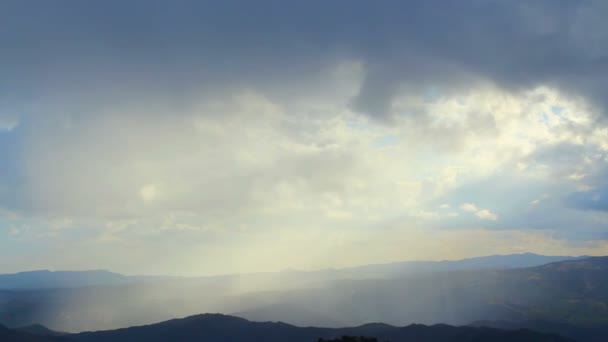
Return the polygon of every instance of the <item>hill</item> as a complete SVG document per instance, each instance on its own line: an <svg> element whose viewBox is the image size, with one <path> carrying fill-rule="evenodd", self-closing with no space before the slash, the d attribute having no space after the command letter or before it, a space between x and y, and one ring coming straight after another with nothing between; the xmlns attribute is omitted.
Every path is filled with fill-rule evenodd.
<svg viewBox="0 0 608 342"><path fill-rule="evenodd" d="M531 320L542 320L574 324L608 324L608 257L596 257L587 259L565 261L529 268L497 270L455 271L417 274L391 279L339 280L321 288L278 292L256 293L240 296L235 301L252 308L280 304L282 308L293 307L299 310L313 310L324 316L342 320L348 324L359 324L376 321L398 324L418 322L426 324L445 323L460 325L481 319L514 321ZM268 314L267 319L279 318ZM292 316L283 312L286 318Z"/></svg>
<svg viewBox="0 0 608 342"><path fill-rule="evenodd" d="M508 331L490 328L464 327L455 327L444 325L429 326L415 325L404 327L396 327L380 324L367 325L358 327L333 329L329 328L302 328L279 322L253 322L240 318L216 314L203 314L154 324L108 331L89 332L53 337L40 337L5 329L0 331L3 342L25 341L102 342L110 341L115 342L139 341L156 342L183 341L216 342L250 342L254 341L275 342L314 342L320 339L334 339L343 336L366 336L376 338L380 341L403 342L482 342L486 341L499 342L503 341L516 342L569 342L573 340L551 334L546 334L525 330Z"/></svg>
<svg viewBox="0 0 608 342"><path fill-rule="evenodd" d="M454 271L470 270L522 268L533 267L566 260L578 260L588 258L585 256L576 257L568 256L548 256L531 253L524 253L520 254L500 255L494 255L456 260L432 261L408 261L392 263L359 266L349 268L333 270L343 278L356 278L360 279L375 278L393 278L420 272L431 272Z"/></svg>
<svg viewBox="0 0 608 342"><path fill-rule="evenodd" d="M0 289L70 288L93 286L122 285L131 283L180 281L222 285L239 283L248 284L239 289L234 287L236 291L242 292L277 289L294 288L300 288L325 282L340 279L392 278L419 272L428 272L481 269L502 269L528 267L536 266L558 261L579 259L583 257L559 256L547 256L530 253L522 254L496 255L456 260L432 261L407 261L391 263L366 265L339 269L330 269L314 271L291 271L194 277L148 276L128 276L103 270L75 271L55 271L43 270L23 272L8 274L0 274Z"/></svg>
<svg viewBox="0 0 608 342"><path fill-rule="evenodd" d="M574 324L608 322L608 269L604 264L607 259L600 257L562 261L535 267L414 272L402 275L363 279L335 276L322 279L304 272L251 275L235 278L231 276L199 278L177 278L129 283L122 285L53 289L0 290L0 323L13 327L39 323L57 330L74 332L86 330L113 329L168 320L172 318L194 315L200 312L217 312L240 315L258 321L281 321L295 325L337 327L347 325L358 325L370 322L384 322L395 325L415 323L464 325L477 320L544 320ZM244 285L263 288L264 281L268 281L267 287L278 287L282 290L242 292ZM501 256L508 259L516 260L521 256ZM469 261L465 265L480 264L479 260ZM523 255L534 259L538 256Z"/></svg>
<svg viewBox="0 0 608 342"><path fill-rule="evenodd" d="M540 332L551 333L557 334L561 336L572 338L580 342L605 342L608 335L608 325L575 325L564 323L535 320L527 320L525 321L479 321L471 323L470 326L483 327L491 327L504 330L512 330L527 329Z"/></svg>
<svg viewBox="0 0 608 342"><path fill-rule="evenodd" d="M12 274L0 274L0 289L22 289L45 288L70 288L97 285L115 285L129 283L129 278L123 275L103 270L79 271L56 271L40 270L36 271L21 272Z"/></svg>
<svg viewBox="0 0 608 342"><path fill-rule="evenodd" d="M59 336L66 335L66 333L62 332L54 331L40 324L34 324L17 328L14 329L14 330L26 333L33 335L44 336Z"/></svg>
<svg viewBox="0 0 608 342"><path fill-rule="evenodd" d="M7 327L0 325L0 341L5 342L47 342L54 341L52 337L34 335L29 333L16 330L8 329Z"/></svg>

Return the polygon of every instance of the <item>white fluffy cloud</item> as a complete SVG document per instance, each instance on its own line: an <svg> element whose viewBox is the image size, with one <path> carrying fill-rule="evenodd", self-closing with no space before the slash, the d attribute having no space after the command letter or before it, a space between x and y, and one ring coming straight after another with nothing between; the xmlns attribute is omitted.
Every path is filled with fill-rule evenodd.
<svg viewBox="0 0 608 342"><path fill-rule="evenodd" d="M494 213L488 209L482 209L478 208L475 204L471 203L465 203L461 205L461 209L467 212L469 212L473 214L479 218L480 219L494 221L498 220L498 216Z"/></svg>
<svg viewBox="0 0 608 342"><path fill-rule="evenodd" d="M606 51L600 44L607 29L601 18L607 7L599 2L575 3L538 2L528 3L494 2L429 5L429 1L375 3L371 12L369 2L306 2L268 9L269 3L243 2L238 6L197 2L149 7L110 0L93 6L73 2L70 12L42 2L33 7L17 3L0 9L0 22L9 22L10 30L0 30L0 45L12 47L3 55L0 112L20 113L18 117L0 115L0 206L13 215L0 215L0 227L32 227L10 236L22 243L39 243L50 255L68 245L85 245L90 257L65 263L107 262L108 269L121 266L116 260L130 256L144 263L160 250L176 250L170 261L155 260L166 268L178 261L192 268L188 258L231 254L231 268L241 270L273 269L298 265L305 267L432 257L426 252L446 248L434 241L454 240L452 257L465 256L467 240L485 239L505 253L538 247L529 241L543 241L544 252L566 254L581 250L588 254L604 251L606 208L608 129L605 119ZM0 243L0 251L30 258L31 250ZM407 256L391 239L416 245ZM288 257L289 252L302 247L302 260ZM342 260L328 251L345 250ZM358 258L359 245L370 252ZM110 19L100 13L117 13Z"/></svg>
<svg viewBox="0 0 608 342"><path fill-rule="evenodd" d="M166 244L179 243L184 256L244 251L255 254L276 237L288 246L326 237L329 243L309 248L311 257L301 261L282 256L275 262L264 256L264 269L279 269L293 264L310 269L324 264L345 265L353 254L332 262L327 251L337 248L349 250L380 233L389 224L394 238L418 240L422 244L437 237L436 229L456 224L464 235L503 221L511 225L500 228L511 232L524 227L513 222L521 217L518 204L502 198L481 198L493 189L469 190L461 200L458 190L480 180L503 177L506 169L513 173L505 179L516 189L521 182L549 180L557 187L574 187L588 177L568 177L575 172L593 174L596 161L592 160L585 169L544 156L544 150L563 145L585 146L592 151L601 151L603 140L596 137L603 127L591 123L592 114L584 104L572 100L547 87L524 93L512 93L489 85L460 95L408 100L424 112L424 120L401 120L388 125L374 121L349 109L349 102L356 92L358 75L366 70L338 63L323 82L333 86L333 96L322 96L315 88L297 98L273 100L275 95L237 88L211 100L204 97L186 107L156 108L149 103L122 107L91 108L99 115L55 115L52 122L40 117L31 125L25 151L27 189L20 212L52 219L71 218L70 227L88 226L89 236L82 240L96 250L121 250L144 238L146 246L137 243L143 255ZM408 257L395 250L373 256L375 261L426 257L421 249ZM536 198L546 198L545 190L529 189L527 205ZM240 270L256 269L235 257L233 268ZM71 235L73 230L54 230L54 236ZM567 252L567 242L557 239L555 245ZM536 220L529 221L526 230L538 229ZM497 178L494 188L504 186L505 178ZM468 215L460 215L453 208L459 208ZM589 244L585 252L592 252L594 244ZM457 230L449 235L456 240Z"/></svg>

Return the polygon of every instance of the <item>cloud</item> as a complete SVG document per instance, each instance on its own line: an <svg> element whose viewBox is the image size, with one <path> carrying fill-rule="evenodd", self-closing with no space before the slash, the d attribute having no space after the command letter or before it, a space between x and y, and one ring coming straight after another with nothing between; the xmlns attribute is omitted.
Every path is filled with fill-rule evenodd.
<svg viewBox="0 0 608 342"><path fill-rule="evenodd" d="M487 220L496 221L498 218L496 214L487 209L483 209L476 212L476 216L480 218L481 219Z"/></svg>
<svg viewBox="0 0 608 342"><path fill-rule="evenodd" d="M517 237L542 234L548 251L572 250L568 243L586 244L601 251L605 238L605 179L608 127L605 120L606 58L606 4L598 1L477 2L413 1L304 1L187 1L160 3L110 0L91 5L69 0L62 7L42 1L6 1L0 4L0 44L5 47L0 68L0 113L20 113L16 116L0 115L0 207L28 222L33 236L55 235L53 248L78 242L90 249L90 259L107 260L108 268L128 254L143 262L157 249L180 245L179 255L163 263L189 262L192 255L213 258L228 251L255 256L260 250L246 245L252 240L268 249L259 260L282 269L288 258L272 259L271 251L283 240L285 252L313 241L330 241L302 265L332 263L331 249L370 240L386 246L382 231L397 226L398 236L432 247L436 230L464 242L453 255L463 255L473 235L495 234L492 241L508 230ZM382 253L382 260L406 258L397 246ZM236 258L230 261L236 270L256 267ZM0 249L16 248L0 241ZM16 219L3 216L1 224ZM66 260L74 266L82 260Z"/></svg>
<svg viewBox="0 0 608 342"><path fill-rule="evenodd" d="M245 248L240 239L243 234L255 239L285 232L288 241L299 241L298 230L316 229L341 236L376 233L384 227L402 221L404 230L425 227L461 231L469 229L510 230L553 229L562 239L602 239L601 222L594 217L560 209L560 215L550 214L564 205L558 199L579 183L568 176L575 172L590 174L581 180L592 181L601 158L593 157L602 147L602 139L579 142L580 131L592 134L603 127L589 124L584 106L551 89L543 88L516 95L488 85L466 95L429 100L423 104L430 121L423 128L416 122L395 120L390 126L350 110L349 101L355 94L358 67L350 62L329 68L322 85L330 85L331 97L312 88L296 97L274 100L274 96L254 89L233 89L210 99L204 94L186 104L157 103L90 105L87 115L49 111L50 116L29 118L22 150L21 200L11 207L26 216L50 219L71 218L89 245L104 244L107 251L143 238L153 247L168 236L187 253L210 255L202 250L218 251L220 245ZM452 210L433 211L437 206L449 203L472 214L464 215ZM529 203L545 194L556 196L554 201L545 200L531 211ZM390 147L377 145L379 137L396 137ZM476 122L493 122L491 133L476 126ZM73 230L54 231L69 240ZM564 108L558 115L549 109L557 103ZM431 137L453 136L445 143ZM47 233L38 225L36 235ZM518 168L517 163L526 163L527 168ZM568 228L577 223L576 233Z"/></svg>
<svg viewBox="0 0 608 342"><path fill-rule="evenodd" d="M157 186L153 184L149 184L144 186L143 186L140 191L140 195L143 201L146 202L155 200L159 194L159 192Z"/></svg>
<svg viewBox="0 0 608 342"><path fill-rule="evenodd" d="M479 210L475 204L471 203L466 203L461 205L461 209L468 212L472 212L474 213L478 211Z"/></svg>
<svg viewBox="0 0 608 342"><path fill-rule="evenodd" d="M574 192L567 197L566 198L566 203L570 206L577 209L588 210L608 211L608 188L604 186L603 187L591 190L585 191Z"/></svg>
<svg viewBox="0 0 608 342"><path fill-rule="evenodd" d="M208 90L239 84L288 94L314 79L319 69L341 60L360 60L365 66L365 75L359 93L352 101L352 108L378 118L389 118L397 114L393 109L395 97L404 90L412 94L423 95L432 87L439 87L441 95L462 93L484 79L510 91L526 90L545 84L588 99L603 106L606 66L602 61L608 52L601 43L607 30L602 14L606 14L607 6L602 1L579 2L540 1L532 3L497 1L484 2L392 1L371 4L365 1L312 1L296 4L268 0L253 4L248 1L230 1L221 4L204 1L186 1L162 4L134 1L128 4L114 0L88 7L74 0L61 7L35 1L10 1L2 5L3 21L7 27L0 36L0 43L10 46L3 60L4 82L12 82L19 77L18 90L34 87L34 94L52 96L56 102L71 99L76 94L90 101L112 98L116 101L127 101L152 94L185 99L201 88ZM34 18L33 24L21 18Z"/></svg>
<svg viewBox="0 0 608 342"><path fill-rule="evenodd" d="M0 207L0 218L10 220L14 220L18 218L19 218L19 216L16 212Z"/></svg>
<svg viewBox="0 0 608 342"><path fill-rule="evenodd" d="M481 209L477 207L474 203L463 203L460 208L464 211L469 212L475 214L479 219L486 220L495 221L499 218L496 214L491 211L487 209Z"/></svg>
<svg viewBox="0 0 608 342"><path fill-rule="evenodd" d="M15 115L4 115L0 114L0 133L5 132L9 132L15 129L19 124L19 120L17 116Z"/></svg>

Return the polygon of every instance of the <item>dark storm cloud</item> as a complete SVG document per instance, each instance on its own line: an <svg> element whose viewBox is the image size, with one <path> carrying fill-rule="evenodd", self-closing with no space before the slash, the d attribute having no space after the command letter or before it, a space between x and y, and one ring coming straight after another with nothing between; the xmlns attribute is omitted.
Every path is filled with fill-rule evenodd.
<svg viewBox="0 0 608 342"><path fill-rule="evenodd" d="M327 65L343 59L361 60L366 67L367 74L359 95L353 102L353 108L370 115L383 117L389 115L391 99L403 86L410 91L420 91L430 85L447 85L446 91L468 87L472 78L489 79L504 87L515 90L543 84L549 84L586 97L604 106L608 79L608 48L605 43L608 33L608 25L604 21L608 6L602 1L390 1L119 1L86 2L78 1L19 1L0 3L0 42L2 56L0 89L6 102L15 94L27 99L83 97L90 100L146 97L151 93L180 97L190 92L231 85L248 86L279 92L297 92L297 84Z"/></svg>
<svg viewBox="0 0 608 342"><path fill-rule="evenodd" d="M588 191L582 192L576 192L568 196L566 200L567 204L574 208L578 209L587 210L608 211L608 186L602 186L600 188Z"/></svg>
<svg viewBox="0 0 608 342"><path fill-rule="evenodd" d="M585 211L608 211L608 182L606 181L608 178L608 167L606 167L604 162L601 169L600 169L594 174L586 179L587 183L592 185L589 190L573 192L564 198L566 205L572 208ZM605 160L606 157L602 155L601 158Z"/></svg>

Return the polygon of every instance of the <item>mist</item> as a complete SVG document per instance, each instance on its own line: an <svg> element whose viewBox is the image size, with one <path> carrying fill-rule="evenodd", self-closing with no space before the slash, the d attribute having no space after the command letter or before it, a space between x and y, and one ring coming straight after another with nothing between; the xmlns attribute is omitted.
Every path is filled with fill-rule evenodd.
<svg viewBox="0 0 608 342"><path fill-rule="evenodd" d="M113 274L111 279L105 271L92 271L82 275L80 282L73 277L65 286L55 282L66 277L65 273L50 272L37 273L36 288L30 289L23 282L17 290L8 276L0 277L2 315L6 315L5 324L16 327L39 323L59 331L76 332L94 330L106 330L153 323L207 312L228 314L260 321L281 321L300 326L334 327L353 326L376 322L398 325L415 323L432 324L443 323L461 325L482 319L505 319L517 314L500 303L507 302L543 301L546 296L523 287L531 275L543 272L533 267L551 262L578 259L565 256L544 256L532 254L500 255L452 261L415 261L316 271L291 271L206 277L124 276ZM23 278L23 274L15 274L12 278Z"/></svg>

